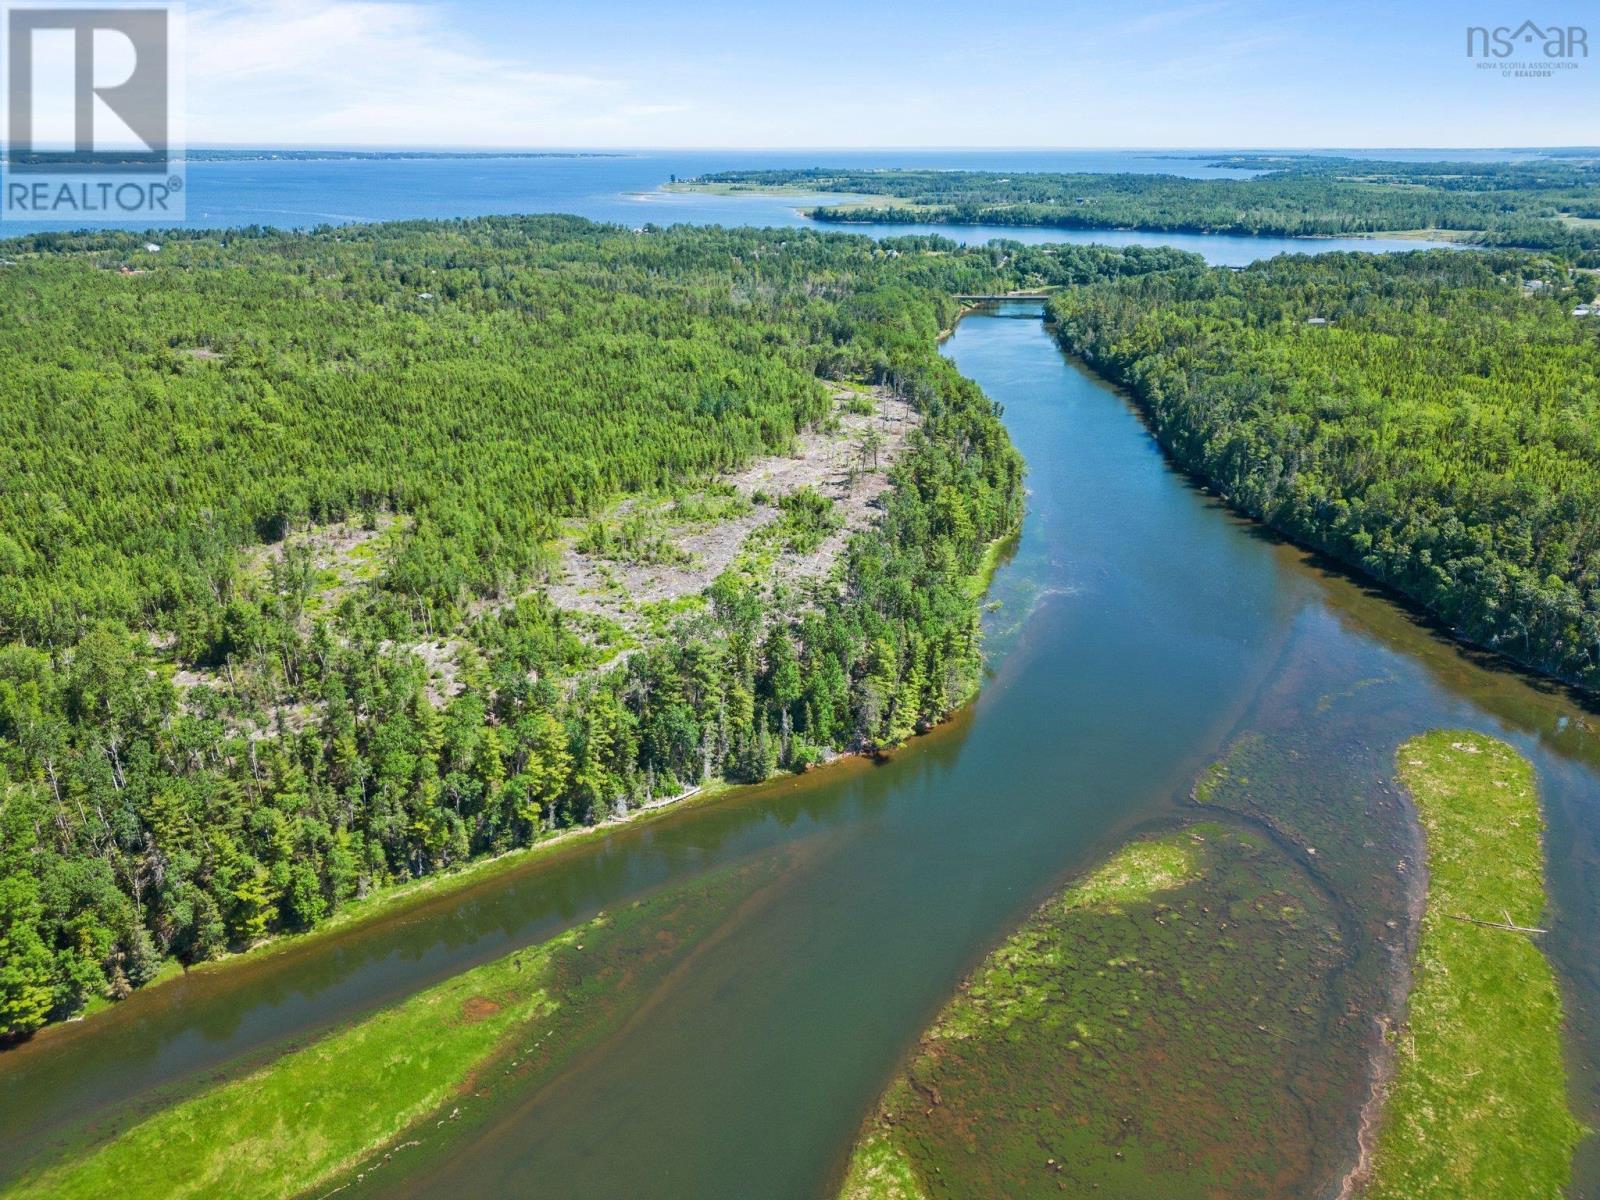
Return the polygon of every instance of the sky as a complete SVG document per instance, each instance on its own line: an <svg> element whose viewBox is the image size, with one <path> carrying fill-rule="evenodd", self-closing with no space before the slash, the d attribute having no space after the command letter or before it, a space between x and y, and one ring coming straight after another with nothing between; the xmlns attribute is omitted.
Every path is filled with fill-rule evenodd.
<svg viewBox="0 0 1600 1200"><path fill-rule="evenodd" d="M190 145L550 147L1481 147L1589 145L1600 141L1600 5L1543 0L1319 4L1298 0L1177 0L1167 3L1048 0L888 3L883 0L697 0L189 0L187 7L187 139ZM1592 28L1593 56L1550 78L1519 78L1481 67L1467 55L1467 26L1517 26L1526 20Z"/></svg>

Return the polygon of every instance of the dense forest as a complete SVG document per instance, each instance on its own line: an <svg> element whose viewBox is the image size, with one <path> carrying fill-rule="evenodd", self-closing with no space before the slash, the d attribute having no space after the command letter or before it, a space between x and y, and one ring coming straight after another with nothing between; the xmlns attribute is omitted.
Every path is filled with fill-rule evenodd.
<svg viewBox="0 0 1600 1200"><path fill-rule="evenodd" d="M281 930L308 929L367 891L611 816L708 779L756 780L844 748L875 750L931 724L972 693L981 665L971 575L1020 518L1022 467L992 404L934 351L959 309L953 294L1061 285L1197 266L1179 252L888 240L797 231L623 229L554 217L168 236L159 247L124 234L38 235L0 245L0 408L0 1039L146 983L167 961L198 962ZM853 538L831 578L777 613L737 571L720 575L666 635L621 654L544 594L565 531L620 495L664 492L778 452L830 415L830 380L889 388L921 414L883 500L879 534ZM338 588L285 539L322 529L356 531L372 551L369 573ZM449 638L462 687L436 694L417 650Z"/></svg>
<svg viewBox="0 0 1600 1200"><path fill-rule="evenodd" d="M1525 255L1435 251L1394 255L1283 256L1242 270L1189 270L1066 290L1049 309L1062 344L1132 391L1169 453L1251 516L1358 569L1416 601L1468 638L1588 688L1600 687L1600 319L1582 314L1597 288L1596 276Z"/></svg>
<svg viewBox="0 0 1600 1200"><path fill-rule="evenodd" d="M798 187L817 192L893 197L894 204L853 203L823 206L810 211L818 220L842 222L921 222L1083 228L1115 228L1289 236L1366 234L1389 231L1454 231L1478 243L1559 251L1600 266L1600 164L1570 160L1517 163L1408 163L1311 156L1234 156L1216 165L1263 170L1250 178L1198 179L1172 175L831 169L736 171L704 176L696 183L729 188Z"/></svg>

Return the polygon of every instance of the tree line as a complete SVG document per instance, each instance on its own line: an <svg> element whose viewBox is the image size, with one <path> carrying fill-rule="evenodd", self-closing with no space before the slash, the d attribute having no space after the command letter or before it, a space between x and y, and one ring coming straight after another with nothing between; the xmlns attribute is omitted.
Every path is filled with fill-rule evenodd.
<svg viewBox="0 0 1600 1200"><path fill-rule="evenodd" d="M1559 159L1509 163L1408 163L1303 155L1239 155L1217 160L1211 165L1259 171L1249 178L1195 178L1162 174L827 169L732 171L706 175L698 182L759 188L800 186L822 192L893 197L895 204L847 203L814 207L809 214L822 222L899 223L912 219L930 223L1053 227L1068 229L1118 228L1184 232L1293 236L1347 235L1402 231L1451 232L1478 243L1559 251L1591 266L1600 265L1600 165L1593 160Z"/></svg>
<svg viewBox="0 0 1600 1200"><path fill-rule="evenodd" d="M1049 307L1061 343L1133 393L1168 451L1241 510L1410 597L1469 639L1590 689L1600 687L1600 320L1572 313L1595 294L1595 278L1528 255L1437 251L1390 255L1283 256L1242 270L1183 270L1065 291Z"/></svg>

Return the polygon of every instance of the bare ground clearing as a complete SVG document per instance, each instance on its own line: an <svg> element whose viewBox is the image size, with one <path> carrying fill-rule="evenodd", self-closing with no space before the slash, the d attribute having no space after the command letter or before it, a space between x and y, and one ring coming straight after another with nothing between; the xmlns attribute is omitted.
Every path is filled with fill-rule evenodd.
<svg viewBox="0 0 1600 1200"><path fill-rule="evenodd" d="M559 608L606 618L633 632L646 628L649 608L697 597L720 574L738 564L753 535L780 519L779 499L808 487L831 500L841 525L809 553L797 554L782 550L765 556L757 579L765 595L782 586L797 588L826 580L853 534L873 524L880 510L879 501L890 485L889 470L921 420L912 406L880 389L836 393L836 428L803 432L791 455L764 457L722 480L752 504L741 515L709 522L675 523L670 503L651 510L664 524L664 539L687 557L685 562L631 562L621 557L579 551L576 538L563 547L559 580L546 591ZM650 507L648 501L628 501L609 519L615 523ZM871 412L851 410L870 405Z"/></svg>

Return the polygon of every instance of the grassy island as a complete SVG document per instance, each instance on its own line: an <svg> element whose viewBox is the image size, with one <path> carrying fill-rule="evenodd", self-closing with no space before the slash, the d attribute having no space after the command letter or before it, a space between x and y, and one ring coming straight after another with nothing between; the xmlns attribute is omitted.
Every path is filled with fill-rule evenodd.
<svg viewBox="0 0 1600 1200"><path fill-rule="evenodd" d="M1367 1200L1443 1200L1469 1196L1511 1200L1546 1200L1564 1193L1581 1128L1569 1111L1561 1041L1562 1003L1552 971L1535 935L1502 926L1538 927L1545 909L1541 818L1531 765L1506 744L1473 732L1435 731L1406 742L1398 752L1399 775L1413 797L1426 838L1429 887L1406 1026L1399 1039L1397 1067L1369 1186Z"/></svg>
<svg viewBox="0 0 1600 1200"><path fill-rule="evenodd" d="M1259 833L1207 822L1132 844L1052 898L989 956L939 1015L865 1124L839 1194L847 1200L909 1200L940 1197L1093 1195L1110 1198L1265 1197L1309 1193L1318 1113L1333 1107L1327 1072L1316 1069L1317 1047L1336 1018L1331 980L1348 959L1332 905L1302 870Z"/></svg>

